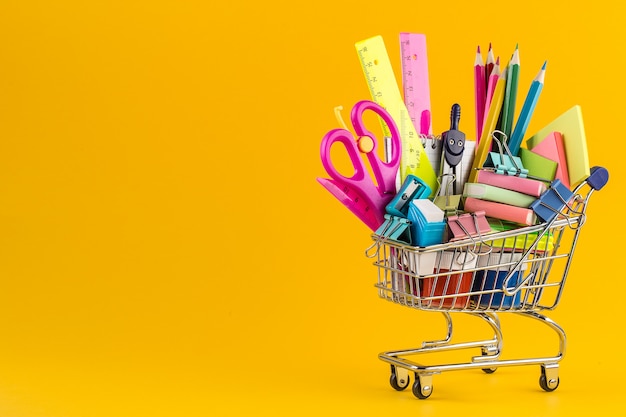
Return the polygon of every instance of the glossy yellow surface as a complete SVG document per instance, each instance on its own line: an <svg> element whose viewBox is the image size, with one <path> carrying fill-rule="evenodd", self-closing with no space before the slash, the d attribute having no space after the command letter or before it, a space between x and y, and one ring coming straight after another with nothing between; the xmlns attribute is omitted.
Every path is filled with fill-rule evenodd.
<svg viewBox="0 0 626 417"><path fill-rule="evenodd" d="M619 83L625 37L619 2L602 0L583 10L567 1L514 3L327 1L304 3L280 1L26 1L0 3L0 417L95 417L275 415L563 416L624 414L623 297L621 202L625 184L621 125L625 87ZM434 131L447 130L451 103L462 105L460 131L474 132L473 63L477 44L507 59L519 43L521 64L519 90L525 92L539 65L549 60L546 82L528 130L531 135L575 103L583 109L591 165L605 165L612 175L608 187L594 195L561 305L550 315L568 331L568 349L560 371L561 386L551 394L539 389L539 366L503 368L489 376L476 369L435 375L433 396L424 402L389 387L389 367L377 358L378 352L411 347L444 334L444 323L439 314L411 310L380 300L375 290L376 271L363 252L370 243L368 229L314 180L325 174L318 156L321 137L338 124L332 109L341 104L346 110L369 94L353 44L376 34L385 37L391 57L398 57L400 31L427 33ZM537 350L554 353L555 337L512 316L503 319L506 352L513 358ZM488 333L477 319L458 317L459 336L470 338Z"/></svg>

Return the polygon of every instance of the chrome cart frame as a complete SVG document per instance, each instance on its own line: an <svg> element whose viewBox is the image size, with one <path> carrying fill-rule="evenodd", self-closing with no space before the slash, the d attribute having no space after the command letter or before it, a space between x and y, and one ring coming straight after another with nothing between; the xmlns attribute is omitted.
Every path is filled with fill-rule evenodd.
<svg viewBox="0 0 626 417"><path fill-rule="evenodd" d="M567 341L565 332L558 324L540 312L554 310L559 303L582 227L585 223L587 206L593 192L602 188L608 180L608 173L604 168L593 167L590 177L573 190L573 196L551 220L538 225L521 227L426 247L414 247L374 234L374 243L366 252L367 256L375 259L378 275L376 287L381 298L400 305L425 311L442 312L447 325L447 336L441 340L423 342L421 347L380 353L378 358L391 365L390 385L399 392L410 385L410 373L414 373L413 394L420 399L427 399L433 393L433 375L447 371L477 368L492 374L498 367L528 365L541 365L540 387L546 391L554 391L559 385L559 363L565 354ZM503 339L498 313L511 313L536 320L554 331L558 337L558 351L552 356L545 356L502 360ZM467 313L485 321L494 334L490 339L453 343L452 313ZM432 353L476 348L479 353L465 361L427 365L413 361L410 357Z"/></svg>

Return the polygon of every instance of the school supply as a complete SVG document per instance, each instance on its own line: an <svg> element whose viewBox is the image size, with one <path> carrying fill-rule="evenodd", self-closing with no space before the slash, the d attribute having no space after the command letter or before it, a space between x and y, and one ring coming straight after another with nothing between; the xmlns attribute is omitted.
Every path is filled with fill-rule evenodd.
<svg viewBox="0 0 626 417"><path fill-rule="evenodd" d="M525 250L531 247L537 238L538 232L529 232L521 236L511 236L499 239L494 239L491 243L491 248L495 251L510 251ZM512 231L520 228L519 224L494 218L487 218L489 225L494 232ZM541 252L552 250L554 246L554 236L550 232L542 235L534 250Z"/></svg>
<svg viewBox="0 0 626 417"><path fill-rule="evenodd" d="M507 146L505 141L501 141L495 137L497 133L503 135L503 132L495 130L492 136L493 142L497 145L498 151L489 153L485 162L482 168L492 168L496 173L500 174L513 175L521 177L526 177L528 173L528 169L525 169L520 158L511 154Z"/></svg>
<svg viewBox="0 0 626 417"><path fill-rule="evenodd" d="M417 199L410 203L407 217L411 222L411 234L413 245L423 247L443 243L446 224L444 220L444 212L440 209L431 201L427 199Z"/></svg>
<svg viewBox="0 0 626 417"><path fill-rule="evenodd" d="M379 105L373 102L364 100L355 104L351 113L351 121L358 139L348 130L339 128L331 130L323 137L320 152L323 166L331 178L316 178L320 183L372 230L376 230L383 223L386 206L396 194L395 187L395 182L400 160L400 134L392 117ZM373 134L365 128L362 117L366 110L372 111L380 117L389 128L392 145L392 156L390 162L383 162L377 152L378 142ZM344 145L354 169L353 177L345 177L336 169L331 160L331 146L337 143ZM370 176L360 153L365 153L376 181L376 186Z"/></svg>
<svg viewBox="0 0 626 417"><path fill-rule="evenodd" d="M530 207L542 221L548 222L561 213L564 207L569 204L569 202L573 195L574 194L557 179L555 179L551 184L548 190L541 195Z"/></svg>
<svg viewBox="0 0 626 417"><path fill-rule="evenodd" d="M536 197L507 189L480 183L466 183L464 187L463 197L469 197L498 202L515 206L528 208L537 198Z"/></svg>
<svg viewBox="0 0 626 417"><path fill-rule="evenodd" d="M569 177L567 167L567 162L563 140L562 134L559 132L551 132L550 134L538 143L533 146L530 150L536 154L543 156L557 163L554 178L559 179L563 185L570 189Z"/></svg>
<svg viewBox="0 0 626 417"><path fill-rule="evenodd" d="M500 77L497 82L493 97L491 101L491 105L487 111L487 115L483 127L481 138L477 143L477 147L472 166L468 179L469 182L475 182L477 168L482 168L491 149L492 141L492 135L497 123L502 105L504 95L505 79Z"/></svg>
<svg viewBox="0 0 626 417"><path fill-rule="evenodd" d="M420 135L420 139L422 143L423 148L428 158L435 173L439 175L441 168L441 161L442 149L443 149L441 137L440 135Z"/></svg>
<svg viewBox="0 0 626 417"><path fill-rule="evenodd" d="M515 265L522 259L522 254L516 253L505 253L499 252L480 257L477 261L478 270L471 290L479 294L471 298L480 306L487 308L498 308L506 309L514 307L519 307L521 303L521 293L517 292L513 295L504 295L502 289L505 285L508 290L514 290L516 286L520 285L523 279L524 271L528 268L529 262L523 262L514 269Z"/></svg>
<svg viewBox="0 0 626 417"><path fill-rule="evenodd" d="M491 74L496 61L494 52L493 51L492 45L490 42L489 44L485 65L485 85L487 86ZM486 91L487 87L485 90Z"/></svg>
<svg viewBox="0 0 626 417"><path fill-rule="evenodd" d="M483 210L470 213L466 213L454 216L450 216L447 218L448 230L448 241L452 242L463 239L472 238L480 238L484 235L492 231L486 218L486 214Z"/></svg>
<svg viewBox="0 0 626 417"><path fill-rule="evenodd" d="M546 157L525 148L520 148L519 153L519 157L523 165L527 170L527 175L538 178L544 179L549 182L555 178L557 170L558 163Z"/></svg>
<svg viewBox="0 0 626 417"><path fill-rule="evenodd" d="M426 302L429 308L450 308L454 307L459 308L463 308L468 304L469 296L460 294L468 294L471 289L474 274L471 270L476 267L478 257L474 254L468 251L463 252L453 251L442 251L437 253L436 265L433 277L424 278L419 280L419 287L421 294L424 299L433 298Z"/></svg>
<svg viewBox="0 0 626 417"><path fill-rule="evenodd" d="M531 225L535 224L537 218L535 212L529 208L518 207L510 205L471 197L467 197L464 201L464 210L468 212L484 211L486 216L518 223L522 225Z"/></svg>
<svg viewBox="0 0 626 417"><path fill-rule="evenodd" d="M563 113L528 139L527 144L529 150L533 148L544 138L551 132L559 132L562 134L566 157L570 187L576 187L590 175L590 169L586 138L581 107L577 105L575 105Z"/></svg>
<svg viewBox="0 0 626 417"><path fill-rule="evenodd" d="M416 130L419 135L432 135L430 90L426 41L426 36L422 34L408 33L404 32L400 34L400 43L402 79L402 86L404 102L411 120Z"/></svg>
<svg viewBox="0 0 626 417"><path fill-rule="evenodd" d="M587 223L586 210L591 194L604 187L608 180L608 171L596 166L571 192L558 178L551 182L550 188L530 175L523 179L524 157L501 152L489 155L497 131L503 132L502 108L509 98L505 87L511 84L510 68L506 67L495 85L492 102L477 140L470 173L473 177L462 187L469 189L462 208L467 212L447 212L441 209L411 176L424 181L424 187L433 187L422 175L411 172L397 194L394 189L402 153L402 124L408 122L416 133L428 125L415 126L407 117L394 117L389 110L382 112L388 101L378 83L387 83L380 75L391 70L383 59L378 59L380 50L374 45L373 51L366 46L358 50L377 107L367 107L382 118L383 130L391 133L385 142L385 161L389 170L381 173L378 140L362 128L361 114L353 109L352 122L357 134L351 134L346 127L328 132L322 142L321 155L331 179L317 179L331 192L363 220L376 227L372 237L374 242L365 252L374 262L377 272L376 290L381 298L407 307L444 313L448 332L441 339L424 341L421 347L379 353L378 358L391 365L390 385L399 392L412 384L412 394L421 399L427 399L433 392L433 376L446 370L481 369L489 374L499 367L519 365L541 365L539 384L544 391L554 391L559 385L558 367L565 347L565 335L561 327L543 314L558 306L582 226ZM500 357L503 340L499 312L515 312L547 325L557 336L556 356L535 355L514 359ZM535 199L528 208L486 200L488 192L472 198L474 185L483 192L492 185L472 181L485 178L489 182L492 176L500 179L508 188L528 188L530 197ZM480 334L471 340L457 342L456 332L453 337L452 314L458 312L473 314L487 324L491 330L486 339ZM345 147L356 173L350 178L339 176L333 164L327 161L331 146L338 143ZM453 350L467 351L468 359L442 363L438 355ZM414 362L408 357L436 354L435 364L430 366L424 361ZM437 160L446 162L446 150L441 145ZM371 169L364 169L361 152L370 160ZM458 130L458 126L452 126L438 143L443 144L451 131ZM561 133L566 142L567 133L560 129L550 129L543 137L553 132ZM366 178L371 170L375 179ZM375 67L382 64L383 72Z"/></svg>
<svg viewBox="0 0 626 417"><path fill-rule="evenodd" d="M480 46L478 46L475 59L474 68L475 105L476 140L481 137L482 127L484 120L485 108L486 90L485 81L486 77L485 72L485 68L480 50Z"/></svg>
<svg viewBox="0 0 626 417"><path fill-rule="evenodd" d="M373 101L384 107L398 125L401 141L400 181L403 182L407 175L412 174L420 178L434 191L437 185L436 174L423 149L422 144L400 93L382 36L376 36L365 40L357 42L355 46ZM387 137L389 133L388 126L383 125L383 131Z"/></svg>
<svg viewBox="0 0 626 417"><path fill-rule="evenodd" d="M465 134L458 130L460 118L460 105L455 103L451 108L450 125L450 129L442 134L442 148L440 176L442 188L447 189L449 185L448 182L451 182L450 186L456 195L458 192L458 188L462 188L462 182L461 178L457 177L457 166L459 174L463 170L461 164L465 149Z"/></svg>
<svg viewBox="0 0 626 417"><path fill-rule="evenodd" d="M413 245L410 227L411 223L407 218L395 216L388 214L384 215L385 220L375 232L379 240L391 239L409 245Z"/></svg>
<svg viewBox="0 0 626 417"><path fill-rule="evenodd" d="M508 144L510 150L513 155L518 155L520 147L536 105L544 84L547 61L546 61L537 75L532 82L512 133L509 139Z"/></svg>
<svg viewBox="0 0 626 417"><path fill-rule="evenodd" d="M498 57L490 73L488 78L485 104L485 108L489 108L491 104L497 81L500 78L501 74L499 62L499 57ZM483 126L485 122L483 119Z"/></svg>
<svg viewBox="0 0 626 417"><path fill-rule="evenodd" d="M520 65L519 50L517 45L506 71L506 84L504 100L501 117L500 128L506 137L510 137L512 132L513 122L516 104L519 78Z"/></svg>
<svg viewBox="0 0 626 417"><path fill-rule="evenodd" d="M520 177L512 175L503 175L487 170L479 170L476 179L476 183L486 184L511 190L530 195L538 198L547 188L546 183L533 179Z"/></svg>
<svg viewBox="0 0 626 417"><path fill-rule="evenodd" d="M386 212L394 216L405 217L407 216L409 205L414 199L427 198L431 193L430 188L419 178L413 175L408 175L402 186L395 197L390 202L386 207Z"/></svg>
<svg viewBox="0 0 626 417"><path fill-rule="evenodd" d="M456 215L459 210L461 201L461 194L454 195L452 189L453 181L448 181L445 187L441 186L441 181L448 175L452 176L452 174L445 174L439 178L440 184L439 189L433 201L437 207L444 211L446 217L447 216Z"/></svg>
<svg viewBox="0 0 626 417"><path fill-rule="evenodd" d="M441 164L443 148L442 137L440 136L429 135L429 136L421 136L423 147L431 163L433 168L438 174L437 180L439 185L441 182ZM476 147L476 141L470 140L466 138L461 161L457 166L455 179L457 180L460 188L468 180L474 159Z"/></svg>

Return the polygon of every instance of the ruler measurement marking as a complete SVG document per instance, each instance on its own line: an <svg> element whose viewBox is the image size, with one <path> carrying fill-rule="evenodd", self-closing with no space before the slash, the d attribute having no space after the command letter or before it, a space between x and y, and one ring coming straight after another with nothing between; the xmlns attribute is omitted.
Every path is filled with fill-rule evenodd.
<svg viewBox="0 0 626 417"><path fill-rule="evenodd" d="M411 118L396 82L392 67L381 37L380 36L357 43L358 54L373 100L386 109L398 125L402 143L401 156L400 175L402 181L410 173L423 179L434 191L437 187L437 177L424 151L413 122L407 123ZM390 132L383 122L383 130L387 136Z"/></svg>

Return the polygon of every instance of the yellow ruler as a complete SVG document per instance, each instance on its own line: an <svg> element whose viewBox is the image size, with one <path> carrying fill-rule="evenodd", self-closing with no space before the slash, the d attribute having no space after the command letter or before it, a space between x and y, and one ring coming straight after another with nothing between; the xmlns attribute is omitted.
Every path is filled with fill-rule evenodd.
<svg viewBox="0 0 626 417"><path fill-rule="evenodd" d="M437 176L424 150L422 142L415 128L401 94L383 40L380 35L355 43L360 62L364 72L373 101L385 108L397 125L401 136L401 144L400 179L401 183L410 174L417 176L431 188L432 196L438 189ZM383 133L389 137L390 131L383 121Z"/></svg>

